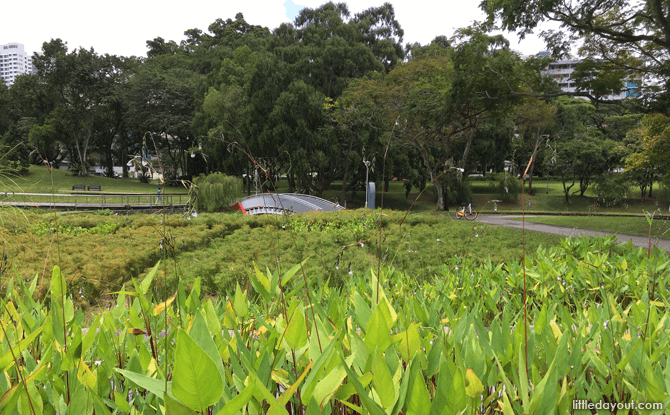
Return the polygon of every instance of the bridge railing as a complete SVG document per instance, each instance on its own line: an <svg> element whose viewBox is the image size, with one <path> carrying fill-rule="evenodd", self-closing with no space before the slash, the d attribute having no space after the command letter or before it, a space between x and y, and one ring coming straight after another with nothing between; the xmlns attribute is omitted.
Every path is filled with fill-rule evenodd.
<svg viewBox="0 0 670 415"><path fill-rule="evenodd" d="M2 192L0 196L0 205L6 205L26 207L45 207L54 206L60 208L94 208L98 207L102 209L109 208L146 208L168 206L183 206L188 202L189 194L164 194L158 195L154 193L120 193L86 192L66 194L24 193Z"/></svg>

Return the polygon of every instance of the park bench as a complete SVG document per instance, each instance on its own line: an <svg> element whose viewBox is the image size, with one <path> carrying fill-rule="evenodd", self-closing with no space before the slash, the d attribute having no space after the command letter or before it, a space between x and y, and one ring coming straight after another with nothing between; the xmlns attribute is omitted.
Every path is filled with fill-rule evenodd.
<svg viewBox="0 0 670 415"><path fill-rule="evenodd" d="M88 189L89 191L94 190L102 191L101 190L101 185L88 185Z"/></svg>
<svg viewBox="0 0 670 415"><path fill-rule="evenodd" d="M72 190L86 190L86 185L82 184L75 184L72 186Z"/></svg>

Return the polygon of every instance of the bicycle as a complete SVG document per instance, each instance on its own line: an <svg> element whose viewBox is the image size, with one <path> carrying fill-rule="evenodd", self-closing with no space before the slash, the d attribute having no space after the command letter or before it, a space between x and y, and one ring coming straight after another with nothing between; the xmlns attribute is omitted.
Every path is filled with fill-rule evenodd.
<svg viewBox="0 0 670 415"><path fill-rule="evenodd" d="M460 209L459 208L456 212L456 219L462 219L471 220L469 221L475 220L478 216L478 212L474 209L472 208L472 204L470 203L468 204L463 204Z"/></svg>

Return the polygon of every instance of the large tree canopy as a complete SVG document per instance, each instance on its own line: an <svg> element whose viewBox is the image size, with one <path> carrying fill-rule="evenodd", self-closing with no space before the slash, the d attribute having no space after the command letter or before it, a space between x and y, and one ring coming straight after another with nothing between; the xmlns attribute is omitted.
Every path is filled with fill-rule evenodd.
<svg viewBox="0 0 670 415"><path fill-rule="evenodd" d="M624 81L643 81L642 89L638 90L639 97L653 98L659 92L667 93L667 83L670 78L670 68L667 61L670 56L670 11L667 0L643 0L639 1L617 0L483 0L479 5L488 15L490 23L499 22L502 29L517 32L521 38L532 33L541 22L551 21L561 23L560 30L543 30L542 34L556 57L569 53L573 46L581 43L580 55L588 59L574 76L582 78L581 86L595 91L614 93L627 87Z"/></svg>
<svg viewBox="0 0 670 415"><path fill-rule="evenodd" d="M464 30L454 43L454 47L443 47L441 43L434 43L430 48L413 48L411 60L398 66L386 76L379 75L365 79L353 81L338 103L340 118L344 120L354 118L372 128L394 134L394 140L417 150L435 186L437 197L436 209L441 210L446 208L444 191L449 184L450 175L444 175L445 167L454 158L453 145L460 142L465 143L461 158L461 168L466 166L467 159L478 125L485 120L501 118L521 99L513 92L521 90L519 81L509 82L523 72L523 62L506 48L506 44L501 38L488 36L474 28Z"/></svg>

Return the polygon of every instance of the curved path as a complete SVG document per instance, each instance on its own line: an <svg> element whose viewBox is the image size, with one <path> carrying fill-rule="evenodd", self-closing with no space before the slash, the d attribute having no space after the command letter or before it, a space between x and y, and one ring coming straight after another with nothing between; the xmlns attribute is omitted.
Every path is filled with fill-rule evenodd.
<svg viewBox="0 0 670 415"><path fill-rule="evenodd" d="M643 236L625 234L621 234L603 231L597 231L585 229L552 225L526 221L525 224L525 229L529 231L541 232L563 236L565 237L586 235L591 236L595 236L599 235L606 236L616 235L618 243L628 243L630 240L634 246L648 248L648 238ZM477 221L481 223L507 227L511 228L522 229L523 225L522 221L516 219L520 218L520 215L479 215ZM652 238L651 243L661 249L670 252L670 240L657 238Z"/></svg>

